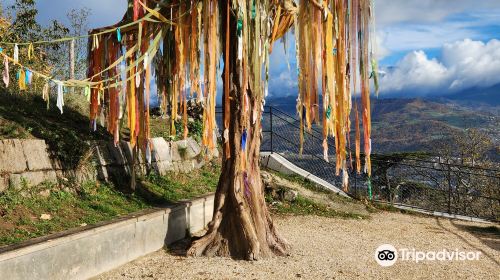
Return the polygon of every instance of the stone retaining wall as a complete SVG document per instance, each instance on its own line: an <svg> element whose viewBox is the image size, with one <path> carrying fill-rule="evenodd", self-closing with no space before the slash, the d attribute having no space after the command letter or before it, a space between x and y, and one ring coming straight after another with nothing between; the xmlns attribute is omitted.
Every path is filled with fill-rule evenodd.
<svg viewBox="0 0 500 280"><path fill-rule="evenodd" d="M105 141L92 142L92 156L90 168L79 170L67 170L52 156L47 145L44 140L25 139L0 140L0 193L10 186L16 187L24 185L38 185L44 182L56 183L63 178L73 176L79 181L96 179L96 178L107 181L122 182L129 180L132 160L132 149L129 143L123 141L117 146ZM175 142L168 142L161 138L154 138L150 141L152 145L151 164L147 163L140 155L136 164L136 171L143 174L147 171L154 171L162 175L168 172L178 172L187 173L204 165L206 158L218 157L217 151L205 157L199 144L191 138Z"/></svg>
<svg viewBox="0 0 500 280"><path fill-rule="evenodd" d="M36 185L46 181L57 181L57 172L62 176L61 168L59 168L55 161L51 159L49 152L48 154L47 146L44 140L25 140L13 139L11 140L4 140L0 141L0 192L4 191L9 185L15 186L20 185L24 182Z"/></svg>

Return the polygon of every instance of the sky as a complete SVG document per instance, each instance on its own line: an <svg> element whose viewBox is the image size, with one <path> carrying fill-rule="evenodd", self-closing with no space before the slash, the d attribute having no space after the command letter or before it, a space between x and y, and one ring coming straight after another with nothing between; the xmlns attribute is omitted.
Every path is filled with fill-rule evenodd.
<svg viewBox="0 0 500 280"><path fill-rule="evenodd" d="M422 96L451 94L472 88L485 88L500 84L500 0L375 0L376 52L379 59L381 96ZM126 9L127 0L38 0L39 19L43 24L55 19L66 22L66 15L71 9L85 7L91 8L92 13L89 20L89 28L106 26L118 22L123 16ZM277 41L271 56L270 85L270 96L297 95L297 86L294 38L293 34L289 33L286 44ZM4 6L11 4L14 0L0 0Z"/></svg>
<svg viewBox="0 0 500 280"><path fill-rule="evenodd" d="M404 96L409 97L454 94L472 88L485 88L500 84L500 33L500 0L375 0L376 46L375 50L379 59L381 96ZM270 94L279 95L286 91L295 94L297 86L293 45L293 38L290 38L290 56L291 70L289 71L285 63L272 63L270 86ZM274 46L277 51L272 54L272 61L283 61L284 49L280 46Z"/></svg>

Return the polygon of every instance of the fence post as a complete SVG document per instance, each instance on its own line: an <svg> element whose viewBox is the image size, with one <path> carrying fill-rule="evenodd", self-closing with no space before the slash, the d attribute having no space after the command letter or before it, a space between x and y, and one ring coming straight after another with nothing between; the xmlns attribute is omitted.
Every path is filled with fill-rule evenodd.
<svg viewBox="0 0 500 280"><path fill-rule="evenodd" d="M71 80L75 79L75 39L74 39L70 41L69 56L69 77ZM71 93L74 93L74 87L71 87Z"/></svg>
<svg viewBox="0 0 500 280"><path fill-rule="evenodd" d="M450 169L451 169L450 165L447 165L448 169L448 179L447 177L448 185L448 213L451 214L451 195L452 191L451 178L451 174ZM447 162L448 163L449 163L448 159Z"/></svg>
<svg viewBox="0 0 500 280"><path fill-rule="evenodd" d="M270 113L270 140L271 152L272 154L274 150L273 147L273 120L272 115L273 117L272 108L274 107L270 106L269 109L270 107L269 115Z"/></svg>

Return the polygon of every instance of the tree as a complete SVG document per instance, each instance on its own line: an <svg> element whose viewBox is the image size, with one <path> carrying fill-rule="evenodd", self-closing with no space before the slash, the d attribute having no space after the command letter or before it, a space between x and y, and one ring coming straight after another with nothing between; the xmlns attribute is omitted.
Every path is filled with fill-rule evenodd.
<svg viewBox="0 0 500 280"><path fill-rule="evenodd" d="M88 19L91 14L91 10L86 7L78 9L73 9L67 14L70 24L69 28L70 30L69 35L77 37L88 34L89 28L88 23ZM75 40L75 78L80 80L86 78L87 64L87 45L85 41L79 40Z"/></svg>
<svg viewBox="0 0 500 280"><path fill-rule="evenodd" d="M238 54L239 47L237 38L241 36L242 40L258 38L257 23L251 21L251 9L245 6L240 9L249 12L239 15L231 12L231 7L221 4L222 34L225 43L224 68L224 99L223 103L226 134L222 171L216 193L214 216L207 233L203 238L194 242L188 252L191 256L208 255L231 256L239 258L256 259L273 255L286 255L289 247L288 243L277 232L265 203L259 165L260 153L260 124L262 112L262 103L264 95L261 89L250 84L247 97L243 88L247 86L242 75L245 61L256 63L259 67L261 63L254 59L258 56L258 45L251 42L239 61ZM256 79L261 76L261 66L250 74ZM248 31L238 29L238 22L249 27ZM227 123L227 113L231 122ZM250 80L249 84L255 82Z"/></svg>
<svg viewBox="0 0 500 280"><path fill-rule="evenodd" d="M122 30L127 50L138 48L137 54L127 58L130 79L123 79L124 84L128 83L127 102L131 145L139 148L144 155L148 155L148 66L142 65L155 34L165 34L161 53L155 62L159 93L170 105L171 120L176 120L179 110L183 115L186 136L186 103L188 91L196 92L205 105L203 144L211 149L215 147L215 111L216 77L220 43L224 62L223 85L223 103L224 111L222 172L215 197L213 219L205 236L193 242L187 254L193 256L227 256L252 260L288 253L289 245L278 233L266 205L259 167L262 111L266 94L269 64L269 53L274 42L281 37L294 25L297 38L298 65L300 92L298 105L302 129L323 117L325 143L330 135L335 135L337 158L337 174L342 170L347 174L346 153L347 138L350 128L349 116L351 109L351 73L356 85L358 65L362 96L362 119L364 131L365 167L370 175L370 138L369 67L371 61L372 73L376 83L376 64L370 57L368 46L371 8L369 0L343 1L302 0L299 8L292 0L225 0L202 0L197 3L181 0L168 2L128 0L129 8L122 22L107 29L113 30L126 24L127 28ZM116 35L102 34L106 28L91 31L93 49L89 56L91 76L105 69L116 57ZM95 79L91 100L91 116L92 122L103 104L117 104L116 90ZM204 76L203 87L199 85L199 54L201 37L203 37ZM163 27L141 20L146 12L165 23ZM115 105L101 109L111 112L108 119L114 125L118 118L112 111ZM319 104L318 80L322 80L323 105ZM105 102L98 102L99 96L104 96ZM147 88L139 87L135 93L137 83ZM116 76L113 68L109 76ZM150 5L145 10L143 2ZM327 155L327 145L323 146Z"/></svg>
<svg viewBox="0 0 500 280"><path fill-rule="evenodd" d="M12 42L23 42L19 46L19 59L25 67L56 76L58 74L57 69L58 62L61 58L60 52L61 48L59 44L53 44L46 46L38 45L34 45L33 57L29 60L28 53L29 46L28 43L43 40L49 40L58 39L64 36L68 33L68 29L59 22L55 20L51 22L49 26L43 27L37 20L38 11L36 7L36 1L32 0L16 0L7 10L9 16L12 20L0 35L1 41ZM8 45L7 51L12 58L14 45ZM11 73L10 77L15 77L17 69L15 66L10 68ZM43 85L41 80L35 80L36 85L35 87L41 89ZM13 87L17 87L16 83L11 83Z"/></svg>
<svg viewBox="0 0 500 280"><path fill-rule="evenodd" d="M42 39L42 29L41 25L37 22L36 17L38 13L35 0L16 0L14 4L9 7L10 11L15 14L14 20L10 28L9 32L13 37L19 41L24 42L37 40Z"/></svg>
<svg viewBox="0 0 500 280"><path fill-rule="evenodd" d="M487 216L491 218L498 218L500 190L498 187L499 173L499 164L493 161L488 158L488 152L494 149L492 142L491 137L483 131L473 128L468 128L459 131L455 131L449 136L444 136L437 141L434 152L439 158L438 172L432 172L420 170L421 176L434 183L434 185L446 191L447 211L457 214L468 215Z"/></svg>

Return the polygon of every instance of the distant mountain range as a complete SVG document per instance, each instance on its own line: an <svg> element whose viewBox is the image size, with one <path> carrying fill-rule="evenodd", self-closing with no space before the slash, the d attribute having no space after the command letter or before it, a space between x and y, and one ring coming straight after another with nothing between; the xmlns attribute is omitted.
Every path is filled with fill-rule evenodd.
<svg viewBox="0 0 500 280"><path fill-rule="evenodd" d="M444 97L422 98L372 98L372 125L373 129L372 138L373 150L379 153L384 153L418 151L432 151L436 145L436 142L450 136L452 132L471 127L478 128L488 133L495 143L500 144L499 103L497 96L499 87L495 87L476 93L472 91L465 92L459 98L458 94ZM277 107L295 116L296 106L296 96L270 98L266 104Z"/></svg>
<svg viewBox="0 0 500 280"><path fill-rule="evenodd" d="M480 109L489 111L499 113L500 107L500 84L499 84L486 88L472 88L455 93L451 95L444 96L431 98L436 101L441 102L452 101L466 107L473 107L477 110L479 106Z"/></svg>

